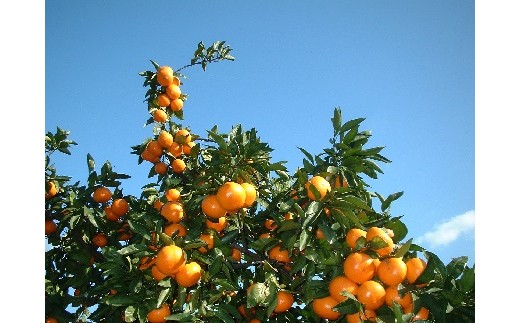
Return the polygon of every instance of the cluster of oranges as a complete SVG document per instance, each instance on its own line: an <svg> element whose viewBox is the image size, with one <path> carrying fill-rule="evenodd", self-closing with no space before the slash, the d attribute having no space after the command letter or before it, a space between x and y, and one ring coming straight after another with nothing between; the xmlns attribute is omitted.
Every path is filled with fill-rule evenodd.
<svg viewBox="0 0 520 323"><path fill-rule="evenodd" d="M53 181L48 181L46 184L45 200L52 198L57 194L57 189L56 185ZM57 231L57 224L51 219L46 219L45 222L45 235L49 235Z"/></svg>
<svg viewBox="0 0 520 323"><path fill-rule="evenodd" d="M234 214L240 209L250 207L254 202L256 200L257 194L256 188L250 183L245 182L240 183L229 181L221 185L215 194L209 194L203 199L201 205L203 213L209 218L215 219L219 219L229 214Z"/></svg>
<svg viewBox="0 0 520 323"><path fill-rule="evenodd" d="M391 255L395 245L392 240L393 232L387 228L371 227L367 231L357 228L353 228L348 231L346 237L346 244L354 250L345 259L343 265L343 274L333 278L329 283L329 296L316 299L312 302L312 307L317 316L325 319L336 320L341 314L332 308L348 298L342 293L346 292L352 295L363 305L364 311L358 313L346 315L347 322L351 323L366 320L375 321L376 315L375 311L385 304L392 307L394 302L400 305L405 313L413 313L413 298L411 293L402 291L405 285L414 284L416 280L422 273L426 266L426 262L420 258L411 258L406 261L401 257L396 257ZM384 241L387 245L374 250L379 257L373 258L365 252L370 243L376 239ZM423 307L413 316L413 320L427 320L430 311ZM366 242L365 246L359 250L357 240L363 238Z"/></svg>
<svg viewBox="0 0 520 323"><path fill-rule="evenodd" d="M173 135L168 131L162 129L155 139L149 141L140 156L145 160L154 164L154 168L157 174L165 174L170 167L174 173L181 174L186 168L186 164L181 155L189 155L193 146L195 146L190 133L187 129L180 129ZM164 156L168 158L161 158Z"/></svg>
<svg viewBox="0 0 520 323"><path fill-rule="evenodd" d="M160 91L157 95L155 101L159 108L152 111L154 121L162 123L168 121L168 114L165 109L169 109L174 112L182 111L184 103L181 97L182 92L180 88L180 81L178 77L176 77L172 68L168 66L162 66L157 69L156 78L157 81L162 87Z"/></svg>
<svg viewBox="0 0 520 323"><path fill-rule="evenodd" d="M129 240L131 238L131 234L128 229L129 227L128 223L124 222L122 218L129 210L129 202L123 198L113 198L113 193L107 187L101 186L93 190L92 199L97 203L104 205L105 220L119 223L123 225L117 230L119 241ZM98 247L103 247L108 244L108 240L104 232L99 232L94 235L91 240L92 244Z"/></svg>

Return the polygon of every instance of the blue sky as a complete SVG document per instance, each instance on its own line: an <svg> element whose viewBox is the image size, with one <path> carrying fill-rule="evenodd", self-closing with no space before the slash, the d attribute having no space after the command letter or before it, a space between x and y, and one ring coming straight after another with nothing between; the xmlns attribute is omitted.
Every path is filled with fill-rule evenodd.
<svg viewBox="0 0 520 323"><path fill-rule="evenodd" d="M334 107L341 106L344 120L365 117L363 129L372 131L372 146L386 146L382 154L394 162L382 166L384 173L377 181L368 181L373 190L385 195L404 190L404 196L393 205L392 215L403 215L411 236L446 261L465 254L474 262L475 156L475 78L474 1L409 1L385 2L330 1L325 3L314 1L255 2L231 1L222 2L180 1L129 2L83 1L47 1L45 19L45 131L52 131L58 126L71 131L71 136L79 145L73 148L73 156L56 160L58 169L78 180L85 180L87 175L86 154L90 153L99 165L109 159L117 171L131 175L132 179L124 182L124 192L137 195L140 187L148 182L148 166L139 166L129 149L151 135L151 127L143 127L147 115L140 71L153 69L150 60L177 68L188 63L199 40L209 45L216 40L225 40L232 48L236 61L209 65L205 73L198 67L183 70L188 77L181 89L190 95L184 106L185 119L182 123L191 128L194 133L203 134L215 124L224 132L240 122L245 128L256 128L261 138L274 148L273 161L285 160L291 172L301 165L303 156L296 147L302 147L316 155L326 148L332 133L330 120Z"/></svg>

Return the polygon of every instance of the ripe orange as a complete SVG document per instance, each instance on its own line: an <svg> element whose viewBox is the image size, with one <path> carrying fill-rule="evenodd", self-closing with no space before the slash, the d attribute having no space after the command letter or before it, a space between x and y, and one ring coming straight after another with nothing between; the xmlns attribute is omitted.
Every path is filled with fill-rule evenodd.
<svg viewBox="0 0 520 323"><path fill-rule="evenodd" d="M319 239L324 239L325 237L324 233L323 232L319 227L316 231L316 237Z"/></svg>
<svg viewBox="0 0 520 323"><path fill-rule="evenodd" d="M342 292L346 291L356 296L358 289L358 285L354 282L345 276L341 275L333 278L330 282L328 287L330 296L339 302L341 302L347 299L347 297L340 294Z"/></svg>
<svg viewBox="0 0 520 323"><path fill-rule="evenodd" d="M162 207L164 204L158 197L153 203L153 207L159 212L160 212Z"/></svg>
<svg viewBox="0 0 520 323"><path fill-rule="evenodd" d="M179 202L166 202L162 207L160 212L163 217L170 221L174 223L179 223L184 217L184 209L183 205Z"/></svg>
<svg viewBox="0 0 520 323"><path fill-rule="evenodd" d="M57 225L54 221L50 220L45 220L45 235L49 235L57 231Z"/></svg>
<svg viewBox="0 0 520 323"><path fill-rule="evenodd" d="M181 159L175 159L171 162L171 166L174 172L177 173L181 173L185 170L186 166L185 162Z"/></svg>
<svg viewBox="0 0 520 323"><path fill-rule="evenodd" d="M178 98L170 101L170 106L169 106L171 110L175 112L183 109L183 105L184 101L182 99Z"/></svg>
<svg viewBox="0 0 520 323"><path fill-rule="evenodd" d="M247 323L261 323L261 322L258 318L254 318L252 319Z"/></svg>
<svg viewBox="0 0 520 323"><path fill-rule="evenodd" d="M312 308L315 314L319 317L324 319L335 320L339 318L341 314L332 308L340 303L331 296L326 296L326 297L314 299L312 302Z"/></svg>
<svg viewBox="0 0 520 323"><path fill-rule="evenodd" d="M429 316L429 310L424 307L421 307L421 308L417 313L412 319L412 321L421 320L427 320Z"/></svg>
<svg viewBox="0 0 520 323"><path fill-rule="evenodd" d="M394 286L398 285L404 281L406 277L407 273L407 267L404 261L399 257L384 258L379 265L376 272L378 277L382 282L388 286Z"/></svg>
<svg viewBox="0 0 520 323"><path fill-rule="evenodd" d="M416 257L417 258L412 258L407 261L406 264L407 269L406 280L411 284L413 284L422 273L425 269L427 264L423 259Z"/></svg>
<svg viewBox="0 0 520 323"><path fill-rule="evenodd" d="M172 85L167 86L166 91L167 96L172 100L179 99L182 93L182 92L179 86L174 84L170 84Z"/></svg>
<svg viewBox="0 0 520 323"><path fill-rule="evenodd" d="M156 99L157 105L159 105L161 107L166 107L170 105L170 99L166 94L162 93L157 96L157 101Z"/></svg>
<svg viewBox="0 0 520 323"><path fill-rule="evenodd" d="M241 250L239 250L235 248L233 248L232 251L231 257L238 262L242 261L241 260L241 255L242 255L240 251Z"/></svg>
<svg viewBox="0 0 520 323"><path fill-rule="evenodd" d="M164 228L164 233L171 237L175 232L177 232L177 236L183 237L187 235L187 230L185 226L179 223L172 223Z"/></svg>
<svg viewBox="0 0 520 323"><path fill-rule="evenodd" d="M264 222L264 227L271 231L275 230L278 227L273 219L266 219Z"/></svg>
<svg viewBox="0 0 520 323"><path fill-rule="evenodd" d="M168 117L167 113L164 110L160 109L156 109L153 113L153 117L154 121L161 123L164 123L166 120L167 122Z"/></svg>
<svg viewBox="0 0 520 323"><path fill-rule="evenodd" d="M208 245L204 246L202 246L197 250L202 253L206 253L214 247L214 239L213 235L209 234L204 234L204 233L200 235L200 239L204 241Z"/></svg>
<svg viewBox="0 0 520 323"><path fill-rule="evenodd" d="M104 187L99 187L93 192L93 196L92 197L95 202L100 203L105 203L109 201L112 197L112 193L108 188Z"/></svg>
<svg viewBox="0 0 520 323"><path fill-rule="evenodd" d="M171 67L167 66L162 66L157 69L156 79L157 77L157 82L162 86L169 86L169 85L174 83L174 75L173 70Z"/></svg>
<svg viewBox="0 0 520 323"><path fill-rule="evenodd" d="M50 180L47 184L46 188L47 190L45 194L45 199L48 199L54 197L57 193L57 188L55 183L51 181Z"/></svg>
<svg viewBox="0 0 520 323"><path fill-rule="evenodd" d="M345 178L341 178L343 177L339 175L335 178L334 182L334 186L335 188L344 187L348 187L349 185Z"/></svg>
<svg viewBox="0 0 520 323"><path fill-rule="evenodd" d="M389 236L382 228L376 227L372 227L367 230L366 240L368 242L372 241L375 237L379 237L387 243L387 245L388 246L373 250L375 251L381 256L385 256L390 254L393 250L394 244L392 240Z"/></svg>
<svg viewBox="0 0 520 323"><path fill-rule="evenodd" d="M146 148L140 155L143 159L144 160L148 161L152 163L156 163L160 161L160 156L152 155L154 154L150 153Z"/></svg>
<svg viewBox="0 0 520 323"><path fill-rule="evenodd" d="M171 313L169 306L165 303L159 308L151 310L147 315L147 320L151 323L162 323L166 322L165 317L166 317L172 314Z"/></svg>
<svg viewBox="0 0 520 323"><path fill-rule="evenodd" d="M346 238L346 242L349 247L354 249L356 246L356 242L360 237L364 237L366 240L366 236L367 232L361 229L357 228L351 228L347 233Z"/></svg>
<svg viewBox="0 0 520 323"><path fill-rule="evenodd" d="M258 239L266 239L271 237L269 233L263 233L259 235Z"/></svg>
<svg viewBox="0 0 520 323"><path fill-rule="evenodd" d="M226 228L228 223L227 219L225 216L218 218L218 222L213 222L207 219L205 223L207 228L212 229L213 229L218 232L220 232Z"/></svg>
<svg viewBox="0 0 520 323"><path fill-rule="evenodd" d="M277 304L274 310L275 313L280 313L288 311L292 306L294 302L294 298L292 294L284 291L278 291L277 296Z"/></svg>
<svg viewBox="0 0 520 323"><path fill-rule="evenodd" d="M145 270L150 267L154 265L156 262L156 257L151 257L153 258L148 257L144 257L140 259L140 264L138 268L141 270Z"/></svg>
<svg viewBox="0 0 520 323"><path fill-rule="evenodd" d="M229 181L220 186L216 194L218 202L222 208L228 211L234 211L240 208L244 205L246 198L246 193L244 188L238 183Z"/></svg>
<svg viewBox="0 0 520 323"><path fill-rule="evenodd" d="M173 79L173 83L171 84L174 84L178 86L180 86L180 79L178 77L174 76Z"/></svg>
<svg viewBox="0 0 520 323"><path fill-rule="evenodd" d="M305 184L305 187L307 191L307 196L312 200L323 200L325 197L327 193L331 191L331 187L329 182L324 178L318 175L313 177ZM315 196L310 187L312 184L320 194L319 198Z"/></svg>
<svg viewBox="0 0 520 323"><path fill-rule="evenodd" d="M197 262L189 262L178 271L175 276L175 280L179 285L187 288L193 286L198 283L202 275L202 270L200 266Z"/></svg>
<svg viewBox="0 0 520 323"><path fill-rule="evenodd" d="M186 259L186 254L183 249L177 246L173 245L168 245L163 247L162 247L158 254L157 254L155 263L160 272L166 275L173 275L178 271L185 265Z"/></svg>
<svg viewBox="0 0 520 323"><path fill-rule="evenodd" d="M245 201L243 207L250 207L255 201L257 196L257 192L255 187L251 184L246 182L244 183L239 184L244 188L246 195Z"/></svg>
<svg viewBox="0 0 520 323"><path fill-rule="evenodd" d="M167 169L168 166L164 163L162 162L157 162L156 164L155 162L154 168L156 173L161 175L166 173Z"/></svg>
<svg viewBox="0 0 520 323"><path fill-rule="evenodd" d="M192 138L190 132L186 129L181 129L177 131L174 137L174 141L181 144L186 144L189 142L191 142Z"/></svg>
<svg viewBox="0 0 520 323"><path fill-rule="evenodd" d="M294 218L294 214L290 212L287 212L284 216L284 220L293 220Z"/></svg>
<svg viewBox="0 0 520 323"><path fill-rule="evenodd" d="M115 215L119 217L124 215L128 212L129 208L129 204L128 203L125 199L121 198L118 198L113 201L111 206L111 210Z"/></svg>
<svg viewBox="0 0 520 323"><path fill-rule="evenodd" d="M365 306L365 309L371 310L375 310L382 306L385 302L385 290L383 286L379 283L373 280L369 280L359 285L358 289L357 298L359 302Z"/></svg>
<svg viewBox="0 0 520 323"><path fill-rule="evenodd" d="M108 240L104 234L102 233L98 233L93 236L91 241L92 243L93 244L98 247L104 247L108 244Z"/></svg>
<svg viewBox="0 0 520 323"><path fill-rule="evenodd" d="M188 142L187 144L183 145L182 146L182 152L187 155L190 155L191 153L192 148L196 145L194 142Z"/></svg>
<svg viewBox="0 0 520 323"><path fill-rule="evenodd" d="M157 281L160 281L169 276L167 275L166 275L159 271L158 267L155 265L154 264L151 268L151 274L153 278Z"/></svg>
<svg viewBox="0 0 520 323"><path fill-rule="evenodd" d="M45 323L58 323L57 319L56 319L53 317L48 317L47 319L46 317Z"/></svg>
<svg viewBox="0 0 520 323"><path fill-rule="evenodd" d="M172 156L176 157L180 157L183 153L183 146L180 144L176 142L174 142L168 147L168 151Z"/></svg>
<svg viewBox="0 0 520 323"><path fill-rule="evenodd" d="M376 271L374 263L372 258L367 254L359 252L355 252L348 255L344 262L343 267L345 276L354 282L360 284L365 282L373 278Z"/></svg>
<svg viewBox="0 0 520 323"><path fill-rule="evenodd" d="M202 210L205 215L209 217L215 218L217 219L226 215L226 210L220 206L216 195L212 194L213 195L209 195L204 198L201 204Z"/></svg>
<svg viewBox="0 0 520 323"><path fill-rule="evenodd" d="M155 156L161 156L163 152L163 148L156 140L152 140L147 143L146 150L151 154Z"/></svg>
<svg viewBox="0 0 520 323"><path fill-rule="evenodd" d="M179 200L180 196L180 192L178 189L172 188L165 191L165 196L167 200L172 202L176 202Z"/></svg>
<svg viewBox="0 0 520 323"><path fill-rule="evenodd" d="M386 288L385 293L385 303L390 307L392 307L394 301L396 302L403 307L403 309L408 307L408 306L412 305L413 300L411 294L408 292L402 295L399 294L399 290L398 286L390 286Z"/></svg>
<svg viewBox="0 0 520 323"><path fill-rule="evenodd" d="M172 145L173 141L173 136L168 132L164 130L161 130L157 139L157 141L162 148L167 148Z"/></svg>
<svg viewBox="0 0 520 323"><path fill-rule="evenodd" d="M268 254L271 259L281 262L286 262L284 263L290 262L291 258L290 260L289 251L287 250L280 250L280 245L278 245L269 250Z"/></svg>
<svg viewBox="0 0 520 323"><path fill-rule="evenodd" d="M349 323L360 323L365 321L366 320L375 321L376 315L375 311L371 310L365 310L364 312L360 312L352 314L347 314L346 317L346 322Z"/></svg>

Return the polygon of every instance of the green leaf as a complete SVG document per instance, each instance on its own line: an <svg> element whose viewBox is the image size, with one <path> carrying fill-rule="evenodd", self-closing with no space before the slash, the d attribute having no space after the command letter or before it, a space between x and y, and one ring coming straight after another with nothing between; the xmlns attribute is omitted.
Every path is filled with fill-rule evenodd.
<svg viewBox="0 0 520 323"><path fill-rule="evenodd" d="M351 120L348 121L341 127L340 132L344 132L352 129L360 124L366 119L364 118L359 118ZM356 131L357 133L357 130Z"/></svg>
<svg viewBox="0 0 520 323"><path fill-rule="evenodd" d="M87 155L87 160L88 170L90 174L95 168L95 163L94 159L89 152Z"/></svg>
<svg viewBox="0 0 520 323"><path fill-rule="evenodd" d="M384 202L382 202L381 209L381 211L385 211L389 207L391 203L401 197L404 193L403 191L395 193L394 193L388 196Z"/></svg>
<svg viewBox="0 0 520 323"><path fill-rule="evenodd" d="M107 305L118 306L126 306L138 303L140 302L136 297L136 296L131 295L118 294L110 296L106 299L106 303Z"/></svg>
<svg viewBox="0 0 520 323"><path fill-rule="evenodd" d="M214 315L226 323L233 323L235 322L231 316L221 308L220 308L216 311L212 313L216 314Z"/></svg>
<svg viewBox="0 0 520 323"><path fill-rule="evenodd" d="M307 227L307 226L312 224L317 218L319 214L320 204L314 201L310 203L305 212L305 219L302 225L302 229L308 228Z"/></svg>
<svg viewBox="0 0 520 323"><path fill-rule="evenodd" d="M139 252L148 250L148 246L147 246L143 244L134 244L127 246L117 251L117 252L123 256L125 256L133 254Z"/></svg>
<svg viewBox="0 0 520 323"><path fill-rule="evenodd" d="M371 211L372 210L371 207L366 204L366 202L359 198L355 196L351 195L347 195L347 196L342 197L343 200L355 206L362 209Z"/></svg>
<svg viewBox="0 0 520 323"><path fill-rule="evenodd" d="M311 236L310 232L307 230L302 230L301 234L300 235L298 246L299 250L301 251L305 249L309 240Z"/></svg>
<svg viewBox="0 0 520 323"><path fill-rule="evenodd" d="M222 255L220 255L215 258L215 259L210 265L208 269L208 274L209 272L210 277L216 274L221 271L221 269L224 258Z"/></svg>
<svg viewBox="0 0 520 323"><path fill-rule="evenodd" d="M410 239L398 249L394 256L397 257L402 257L407 253L410 248L413 239Z"/></svg>
<svg viewBox="0 0 520 323"><path fill-rule="evenodd" d="M168 288L161 290L157 299L156 306L156 308L158 308L163 304L170 294L171 292L171 288Z"/></svg>
<svg viewBox="0 0 520 323"><path fill-rule="evenodd" d="M331 118L332 123L333 125L334 135L338 134L341 128L342 119L341 110L338 106L334 109L334 113L333 118Z"/></svg>
<svg viewBox="0 0 520 323"><path fill-rule="evenodd" d="M288 221L283 221L277 231L280 232L296 230L301 228L301 225L297 222L290 220Z"/></svg>
<svg viewBox="0 0 520 323"><path fill-rule="evenodd" d="M464 293L467 293L475 289L475 270L474 268L470 268L466 270L465 270L462 275L459 281L461 291Z"/></svg>
<svg viewBox="0 0 520 323"><path fill-rule="evenodd" d="M306 157L311 163L314 163L314 159L312 155L304 149L300 147L297 147Z"/></svg>

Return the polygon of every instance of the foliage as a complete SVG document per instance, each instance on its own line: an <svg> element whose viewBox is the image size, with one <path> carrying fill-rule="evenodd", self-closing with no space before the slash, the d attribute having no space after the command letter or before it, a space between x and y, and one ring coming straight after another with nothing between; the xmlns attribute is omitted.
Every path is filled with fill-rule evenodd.
<svg viewBox="0 0 520 323"><path fill-rule="evenodd" d="M399 257L406 261L415 257L423 257L428 265L413 284L404 280L400 285L404 292L412 292L414 307L410 311L394 302L393 306L383 305L376 310L378 322L410 322L422 306L429 310L429 322L474 322L475 269L467 266L467 257L456 258L446 265L434 254L406 238L408 231L400 216L391 215L391 205L404 194L397 192L386 197L370 190L369 180L375 180L383 171L378 164L391 162L380 153L384 148L367 146L372 133L361 129L363 117L344 122L340 107L333 110L331 144L316 156L302 148L303 166L290 175L283 162L272 161L268 144L262 141L254 128L246 131L240 124L223 133L216 125L202 135L190 134L191 138L174 136L180 129L190 130L173 120L182 120L182 110L174 111L158 104L158 96L167 90L157 82L158 63L151 61L156 71L140 72L147 90L144 101L150 114L159 109L167 113L167 122L157 122L151 116L146 123L152 125L151 136L131 148L140 167L149 167L150 183L143 185L140 197L124 194L123 182L129 175L116 173L108 160L99 169L92 155L87 155L88 180L86 184L70 183L70 177L59 175L51 161L51 154L56 151L70 155L69 147L77 144L68 138L69 133L61 129L46 135L46 183L45 218L57 224L56 230L47 234L48 249L45 259L45 295L46 317L54 317L60 322L146 322L148 313L166 303L172 309L167 321L190 322L239 322L257 318L262 321L283 322L322 322L312 307L313 300L329 295L329 284L333 277L344 274L343 265L347 255L361 251L376 259ZM226 212L226 228L221 231L209 228L205 221L217 221L204 214L201 206L205 197L218 193L223 184L229 182L250 183L256 188L257 195L253 205ZM172 275L158 281L152 274L153 261L162 247L173 244L181 247L188 262L197 262L203 269L201 277L194 286L181 287ZM207 49L201 41L189 64L173 72L176 79L184 78L178 71L189 66L200 65L205 71L209 63L224 60L235 60L225 42L216 42ZM163 231L170 222L163 208L169 201L165 193L172 188L179 190L183 216L179 222L187 229L184 236L178 230L169 235ZM354 247L347 244L346 235L353 228L367 230L372 227L382 228L391 234L392 252L382 256L377 252L390 244L379 237L373 239L359 238ZM363 310L363 305L353 294L344 292L345 300L336 305L340 318ZM169 133L177 146L160 147L160 156L147 155L163 131ZM296 301L288 311L276 312L279 291L289 291ZM125 199L129 209L115 221L109 217L116 199ZM108 202L96 202L92 194L99 187L109 188L112 194ZM330 190L324 192L307 181L314 176L320 176L330 183ZM107 237L107 246L93 245L93 236L101 232ZM172 170L174 160L182 160L186 168L179 172ZM289 262L274 256L275 252L288 254ZM203 237L204 233L213 237L213 248ZM166 171L157 172L157 163L166 164ZM50 195L49 182L56 186L57 192ZM235 250L241 251L239 260L233 257ZM185 102L188 96L183 92L179 98ZM266 220L273 220L273 227L266 226ZM317 229L323 233L322 238L316 235ZM270 234L267 238L258 238L264 233ZM241 314L241 305L249 309Z"/></svg>

